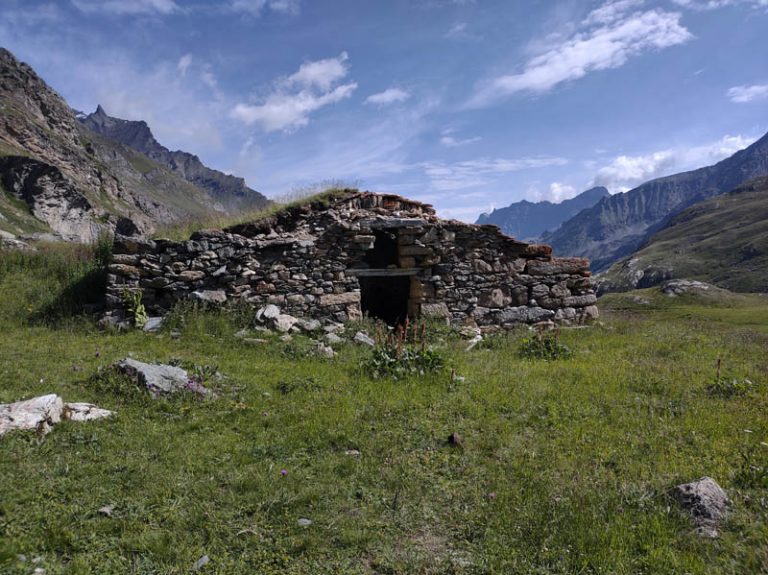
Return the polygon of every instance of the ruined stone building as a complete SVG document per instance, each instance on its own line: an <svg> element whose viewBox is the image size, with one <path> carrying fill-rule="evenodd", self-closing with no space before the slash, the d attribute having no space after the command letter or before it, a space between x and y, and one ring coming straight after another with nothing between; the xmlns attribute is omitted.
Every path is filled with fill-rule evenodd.
<svg viewBox="0 0 768 575"><path fill-rule="evenodd" d="M523 243L502 234L495 226L469 224L439 219L431 206L392 195L345 190L331 193L251 223L220 230L207 230L194 233L189 241L145 240L117 236L108 277L108 314L118 317L125 313L124 291L140 289L149 314L165 314L178 300L193 299L220 306L243 301L257 308L272 302L292 316L339 321L370 315L392 324L408 317L444 317L454 325L505 326L551 320L564 324L580 324L598 316L587 260L580 258L553 258L549 246Z"/></svg>

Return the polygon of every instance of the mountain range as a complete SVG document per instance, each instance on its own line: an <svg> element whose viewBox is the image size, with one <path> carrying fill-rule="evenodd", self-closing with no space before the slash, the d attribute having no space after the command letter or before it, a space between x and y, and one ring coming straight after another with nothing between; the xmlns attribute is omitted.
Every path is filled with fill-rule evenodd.
<svg viewBox="0 0 768 575"><path fill-rule="evenodd" d="M52 232L65 239L90 241L106 230L128 233L149 233L159 225L178 221L206 219L216 214L232 214L265 206L270 203L264 196L246 186L243 180L206 168L196 156L182 152L171 152L158 143L145 123L110 118L101 108L81 121L63 99L54 91L27 65L17 60L10 51L0 48L0 230L7 233Z"/></svg>
<svg viewBox="0 0 768 575"><path fill-rule="evenodd" d="M753 144L714 165L649 181L629 191L603 198L590 208L584 210L565 222L555 231L544 234L543 241L552 245L555 254L588 257L591 261L594 272L604 270L613 263L635 251L648 241L653 234L663 228L671 218L686 208L704 200L730 191L750 179L768 174L768 134Z"/></svg>
<svg viewBox="0 0 768 575"><path fill-rule="evenodd" d="M531 241L539 239L545 232L553 230L582 210L591 207L603 198L610 195L607 189L603 187L594 187L570 199L557 203L547 201L531 202L524 200L499 209L495 209L489 214L481 214L476 223L481 224L495 224L506 234L524 241Z"/></svg>
<svg viewBox="0 0 768 575"><path fill-rule="evenodd" d="M675 215L636 252L613 265L599 277L599 291L622 291L653 286L673 277L701 280L738 292L768 292L768 177L759 177L738 186L731 191L698 203Z"/></svg>

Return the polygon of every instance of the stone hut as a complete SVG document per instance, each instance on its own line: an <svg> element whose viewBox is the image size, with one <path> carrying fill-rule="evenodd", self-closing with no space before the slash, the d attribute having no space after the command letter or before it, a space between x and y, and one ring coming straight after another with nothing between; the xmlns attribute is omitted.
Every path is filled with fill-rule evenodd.
<svg viewBox="0 0 768 575"><path fill-rule="evenodd" d="M278 305L283 313L321 320L343 321L369 315L393 324L407 317L442 317L454 325L502 326L551 320L566 325L583 323L598 316L587 259L577 258L553 258L550 246L524 243L502 234L495 225L474 225L438 218L432 206L392 195L340 189L259 220L222 230L207 230L194 233L188 241L148 240L117 236L114 246L114 259L108 271L107 315L119 319L125 315L124 292L141 289L144 305L151 315L164 314L179 300L197 300L217 306L243 302L257 308L269 304Z"/></svg>

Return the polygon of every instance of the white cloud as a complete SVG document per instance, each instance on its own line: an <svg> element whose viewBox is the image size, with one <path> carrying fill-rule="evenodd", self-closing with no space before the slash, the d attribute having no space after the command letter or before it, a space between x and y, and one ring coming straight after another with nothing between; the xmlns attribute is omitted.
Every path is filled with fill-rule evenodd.
<svg viewBox="0 0 768 575"><path fill-rule="evenodd" d="M529 59L522 72L495 78L478 89L470 102L470 106L486 106L499 98L521 92L543 93L562 83L579 79L591 72L621 67L630 59L646 52L670 47L687 41L693 37L680 23L680 14L658 9L627 13L639 3L626 0L605 4L590 14L582 24L583 29L564 41Z"/></svg>
<svg viewBox="0 0 768 575"><path fill-rule="evenodd" d="M348 52L342 52L338 58L332 58L315 61L306 62L302 64L297 72L280 81L281 86L288 89L297 86L305 88L317 88L326 92L336 82L342 79L347 75L348 71L347 67L345 63L348 59Z"/></svg>
<svg viewBox="0 0 768 575"><path fill-rule="evenodd" d="M102 13L119 15L130 14L168 14L179 11L179 6L172 0L72 0L74 6L83 12L90 13Z"/></svg>
<svg viewBox="0 0 768 575"><path fill-rule="evenodd" d="M587 26L611 24L622 18L629 11L638 8L645 3L645 0L618 0L608 2L592 11L582 23Z"/></svg>
<svg viewBox="0 0 768 575"><path fill-rule="evenodd" d="M300 10L300 4L299 0L232 0L230 6L233 11L251 15L252 16L260 16L264 11L269 10L289 14L297 14Z"/></svg>
<svg viewBox="0 0 768 575"><path fill-rule="evenodd" d="M177 65L177 68L182 77L186 75L188 69L192 62L192 58L191 54L186 54L180 58Z"/></svg>
<svg viewBox="0 0 768 575"><path fill-rule="evenodd" d="M365 103L378 105L382 106L397 103L403 102L410 98L410 93L399 88L390 88L382 92L371 95L366 98Z"/></svg>
<svg viewBox="0 0 768 575"><path fill-rule="evenodd" d="M673 0L674 3L684 8L696 10L712 10L730 6L743 5L758 8L768 8L768 0Z"/></svg>
<svg viewBox="0 0 768 575"><path fill-rule="evenodd" d="M577 191L575 187L570 185L557 182L550 183L549 195L544 199L546 199L554 203L558 203L563 201L576 195Z"/></svg>
<svg viewBox="0 0 768 575"><path fill-rule="evenodd" d="M259 124L266 132L279 130L290 131L305 126L309 123L309 114L325 106L339 102L351 96L358 85L354 82L334 86L347 75L348 69L345 63L348 58L347 52L343 52L339 57L311 62L305 62L294 74L276 81L272 93L260 104L251 104L239 103L231 111L230 116L248 125Z"/></svg>
<svg viewBox="0 0 768 575"><path fill-rule="evenodd" d="M526 158L506 159L502 158L492 159L485 158L454 163L434 162L428 162L421 165L430 181L432 189L443 191L459 190L492 184L501 175L526 169L566 165L569 162L565 159L556 157L524 157Z"/></svg>
<svg viewBox="0 0 768 575"><path fill-rule="evenodd" d="M455 147L459 147L476 143L483 139L480 137L475 137L462 139L454 137L456 130L450 128L445 130L441 133L440 144L446 147L452 148Z"/></svg>
<svg viewBox="0 0 768 575"><path fill-rule="evenodd" d="M730 88L727 92L727 97L734 103L746 103L761 99L768 98L768 84L761 85L753 85L749 86L743 85Z"/></svg>
<svg viewBox="0 0 768 575"><path fill-rule="evenodd" d="M698 146L673 148L638 156L628 156L624 155L617 157L609 164L599 169L591 185L607 187L612 193L626 191L652 179L713 164L729 156L753 143L756 139L739 136L726 136L715 142Z"/></svg>

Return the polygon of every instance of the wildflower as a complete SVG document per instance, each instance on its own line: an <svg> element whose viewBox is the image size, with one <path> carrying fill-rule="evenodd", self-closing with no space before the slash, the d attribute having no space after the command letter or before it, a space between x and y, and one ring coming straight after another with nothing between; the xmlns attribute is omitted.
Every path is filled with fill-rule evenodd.
<svg viewBox="0 0 768 575"><path fill-rule="evenodd" d="M283 476L286 476L288 473L289 472L285 469L281 469L280 473L282 477Z"/></svg>

